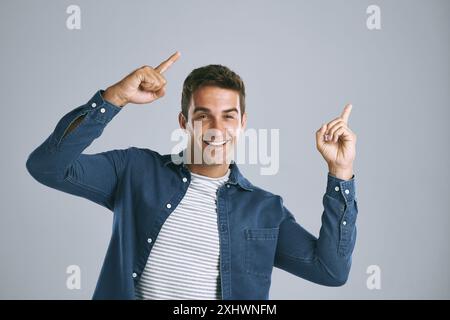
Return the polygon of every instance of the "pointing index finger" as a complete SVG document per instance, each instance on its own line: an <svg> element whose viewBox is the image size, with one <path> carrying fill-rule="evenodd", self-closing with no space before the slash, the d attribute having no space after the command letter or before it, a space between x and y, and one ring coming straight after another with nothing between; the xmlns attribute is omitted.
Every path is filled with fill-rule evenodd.
<svg viewBox="0 0 450 320"><path fill-rule="evenodd" d="M168 59L164 61L159 65L154 69L160 73L161 73L165 72L180 56L182 54L178 51L175 52L175 53L171 55Z"/></svg>
<svg viewBox="0 0 450 320"><path fill-rule="evenodd" d="M352 109L352 105L351 104L347 104L344 109L341 115L341 118L342 116L344 122L347 123L348 123L348 119Z"/></svg>

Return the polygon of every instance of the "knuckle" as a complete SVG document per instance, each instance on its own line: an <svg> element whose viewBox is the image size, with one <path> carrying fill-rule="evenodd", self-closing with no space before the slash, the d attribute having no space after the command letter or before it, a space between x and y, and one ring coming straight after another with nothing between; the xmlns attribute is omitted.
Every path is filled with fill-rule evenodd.
<svg viewBox="0 0 450 320"><path fill-rule="evenodd" d="M138 69L136 72L140 77L144 78L147 74L146 70L144 69L146 68L140 68L142 69Z"/></svg>
<svg viewBox="0 0 450 320"><path fill-rule="evenodd" d="M146 65L142 67L142 71L147 75L151 75L154 71L153 68L147 65Z"/></svg>

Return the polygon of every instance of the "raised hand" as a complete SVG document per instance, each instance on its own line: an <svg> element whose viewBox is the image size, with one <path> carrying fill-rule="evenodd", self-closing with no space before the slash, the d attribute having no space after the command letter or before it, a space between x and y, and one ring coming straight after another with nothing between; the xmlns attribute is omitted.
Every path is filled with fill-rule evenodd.
<svg viewBox="0 0 450 320"><path fill-rule="evenodd" d="M333 175L345 180L352 178L353 174L353 164L356 154L356 135L348 126L348 120L352 109L352 105L348 103L340 116L327 123L323 124L321 128L316 133L316 147L328 164L329 172Z"/></svg>
<svg viewBox="0 0 450 320"><path fill-rule="evenodd" d="M120 81L113 85L107 88L103 94L105 100L115 105L122 107L129 103L143 104L152 102L165 95L165 89L167 82L163 75L164 72L182 55L177 51L155 68L145 65L135 70Z"/></svg>

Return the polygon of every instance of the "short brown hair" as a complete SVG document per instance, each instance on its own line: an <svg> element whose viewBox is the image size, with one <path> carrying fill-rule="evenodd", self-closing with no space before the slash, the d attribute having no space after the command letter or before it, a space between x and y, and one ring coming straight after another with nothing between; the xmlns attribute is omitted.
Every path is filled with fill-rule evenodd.
<svg viewBox="0 0 450 320"><path fill-rule="evenodd" d="M209 65L194 69L187 77L184 82L181 101L181 107L182 113L187 120L188 118L189 103L194 92L199 88L207 85L220 87L226 89L231 89L236 91L239 93L239 97L241 116L245 113L245 88L244 83L240 76L225 66L217 64L211 64Z"/></svg>

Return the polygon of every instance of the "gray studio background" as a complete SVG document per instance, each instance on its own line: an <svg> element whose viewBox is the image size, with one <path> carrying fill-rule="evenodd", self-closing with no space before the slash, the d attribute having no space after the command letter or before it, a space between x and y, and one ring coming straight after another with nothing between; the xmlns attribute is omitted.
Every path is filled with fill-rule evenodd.
<svg viewBox="0 0 450 320"><path fill-rule="evenodd" d="M174 144L170 139L171 132L177 128L182 82L193 68L212 63L224 64L243 76L247 89L248 128L280 128L280 171L274 176L259 175L259 165L241 165L243 172L253 183L283 196L285 203L303 226L318 235L328 167L315 147L315 132L321 124L337 117L347 102L354 103L348 126L358 135L355 168L359 214L357 225L358 235L349 282L344 287L332 288L317 285L274 268L270 299L375 299L450 298L449 138L450 76L449 55L450 1L226 1L59 1L10 1L0 3L1 58L0 63L1 112L0 291L1 299L91 299L111 234L112 213L95 203L48 188L36 182L25 169L27 155L48 136L63 115L87 101L99 88L105 88L143 64L156 65L178 49L183 55L167 73L167 96L151 105L129 105L108 125L103 134L84 153L92 153L131 146L147 147L163 153L170 152ZM81 290L66 289L66 267L73 264L81 267ZM381 7L381 30L368 31L366 9L371 3ZM71 3L81 7L81 30L68 30L66 9ZM366 285L367 269L371 264L381 267L381 290L369 290Z"/></svg>

